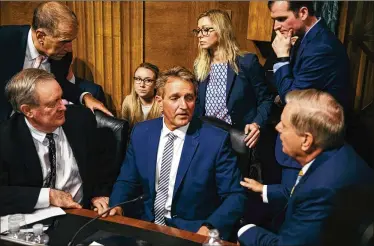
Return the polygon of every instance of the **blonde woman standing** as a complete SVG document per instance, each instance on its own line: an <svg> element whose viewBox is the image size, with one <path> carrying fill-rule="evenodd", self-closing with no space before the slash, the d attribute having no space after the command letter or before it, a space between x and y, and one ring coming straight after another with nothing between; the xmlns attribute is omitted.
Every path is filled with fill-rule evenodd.
<svg viewBox="0 0 374 246"><path fill-rule="evenodd" d="M230 17L225 11L212 9L203 13L198 18L198 28L193 30L194 34L198 38L199 52L194 64L195 74L200 83L199 84L198 98L194 116L213 116L223 120L239 130L244 130L247 135L245 139L247 146L251 148L255 146L258 140L260 133L260 129L268 120L273 99L267 88L265 81L264 71L258 60L257 55L246 53L241 51L235 38Z"/></svg>
<svg viewBox="0 0 374 246"><path fill-rule="evenodd" d="M158 67L150 63L143 63L138 66L135 72L134 77L134 84L130 95L126 96L123 102L122 107L122 118L128 120L131 128L137 123L146 120L153 119L161 116L161 110L157 103L155 103L155 86L156 80L158 76L159 71Z"/></svg>

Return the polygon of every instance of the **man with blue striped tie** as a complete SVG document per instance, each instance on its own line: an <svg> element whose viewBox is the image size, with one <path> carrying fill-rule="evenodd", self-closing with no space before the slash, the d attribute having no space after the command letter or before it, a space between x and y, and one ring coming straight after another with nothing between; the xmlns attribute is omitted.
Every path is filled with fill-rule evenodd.
<svg viewBox="0 0 374 246"><path fill-rule="evenodd" d="M185 68L175 67L161 74L157 82L157 100L163 110L163 117L136 124L133 130L129 147L119 175L112 192L109 205L112 206L138 196L136 192L140 186L147 197L144 202L144 211L141 218L148 221L152 221L157 224L175 227L208 236L209 229L214 228L218 229L223 239L228 239L233 231L234 226L243 215L246 200L245 191L239 184L241 176L236 164L236 158L232 151L228 133L220 129L202 122L197 119L192 119L195 106L197 84L193 74ZM126 208L117 207L111 211L110 215L119 214L134 215L133 211L126 210Z"/></svg>

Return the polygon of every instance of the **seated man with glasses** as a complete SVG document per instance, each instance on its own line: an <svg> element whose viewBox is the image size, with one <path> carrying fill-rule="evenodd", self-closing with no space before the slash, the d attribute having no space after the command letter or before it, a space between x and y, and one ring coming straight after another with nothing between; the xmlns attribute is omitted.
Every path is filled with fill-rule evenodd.
<svg viewBox="0 0 374 246"><path fill-rule="evenodd" d="M141 63L135 71L134 80L134 85L132 88L131 94L126 97L123 102L122 107L122 112L121 116L128 121L131 127L135 125L136 123L156 118L161 116L161 110L159 106L155 102L155 82L158 76L159 71L158 67L152 64L148 63Z"/></svg>
<svg viewBox="0 0 374 246"><path fill-rule="evenodd" d="M68 102L62 99L62 90L54 75L40 69L30 68L22 71L14 76L5 88L6 94L15 112L10 119L2 123L0 129L0 216L17 213L30 213L37 209L44 208L51 205L64 208L97 207L106 202L112 186L108 175L103 174L99 167L98 145L95 140L96 126L95 118L89 109L76 105L64 106Z"/></svg>

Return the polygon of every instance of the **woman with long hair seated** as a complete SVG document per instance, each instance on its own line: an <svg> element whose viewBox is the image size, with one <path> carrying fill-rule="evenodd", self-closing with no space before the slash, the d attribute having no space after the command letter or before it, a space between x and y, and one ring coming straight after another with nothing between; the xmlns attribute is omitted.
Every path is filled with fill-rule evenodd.
<svg viewBox="0 0 374 246"><path fill-rule="evenodd" d="M132 88L131 94L126 97L123 102L122 107L122 118L127 120L132 128L136 123L151 119L153 119L161 116L161 110L155 100L155 91L156 80L158 76L159 71L158 67L150 63L143 63L138 66L135 72L134 77L134 84Z"/></svg>
<svg viewBox="0 0 374 246"><path fill-rule="evenodd" d="M205 12L200 15L197 20L198 28L193 31L198 40L199 53L194 63L195 74L199 82L198 98L195 110L195 116L213 116L222 120L236 128L244 131L247 136L244 140L247 146L251 148L255 146L258 140L260 133L260 127L264 126L268 119L273 100L265 82L265 76L264 71L255 54L246 53L240 50L234 34L232 24L229 16L227 12L220 10L213 9Z"/></svg>

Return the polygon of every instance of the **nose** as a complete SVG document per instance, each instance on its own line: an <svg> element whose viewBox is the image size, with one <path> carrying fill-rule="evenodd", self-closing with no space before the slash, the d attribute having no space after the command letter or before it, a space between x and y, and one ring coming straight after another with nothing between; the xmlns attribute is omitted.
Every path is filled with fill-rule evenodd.
<svg viewBox="0 0 374 246"><path fill-rule="evenodd" d="M276 126L275 128L277 132L278 131L280 134L281 130L281 122L279 122Z"/></svg>
<svg viewBox="0 0 374 246"><path fill-rule="evenodd" d="M188 108L187 107L187 106L186 102L184 98L180 98L179 103L179 108L184 109Z"/></svg>
<svg viewBox="0 0 374 246"><path fill-rule="evenodd" d="M281 23L276 20L274 22L274 30L276 31L281 29Z"/></svg>
<svg viewBox="0 0 374 246"><path fill-rule="evenodd" d="M59 103L59 105L58 109L61 111L65 111L66 110L66 106L68 103L68 101L64 99L61 99Z"/></svg>
<svg viewBox="0 0 374 246"><path fill-rule="evenodd" d="M202 32L202 30L200 30L197 35L198 38L202 38L203 37Z"/></svg>

